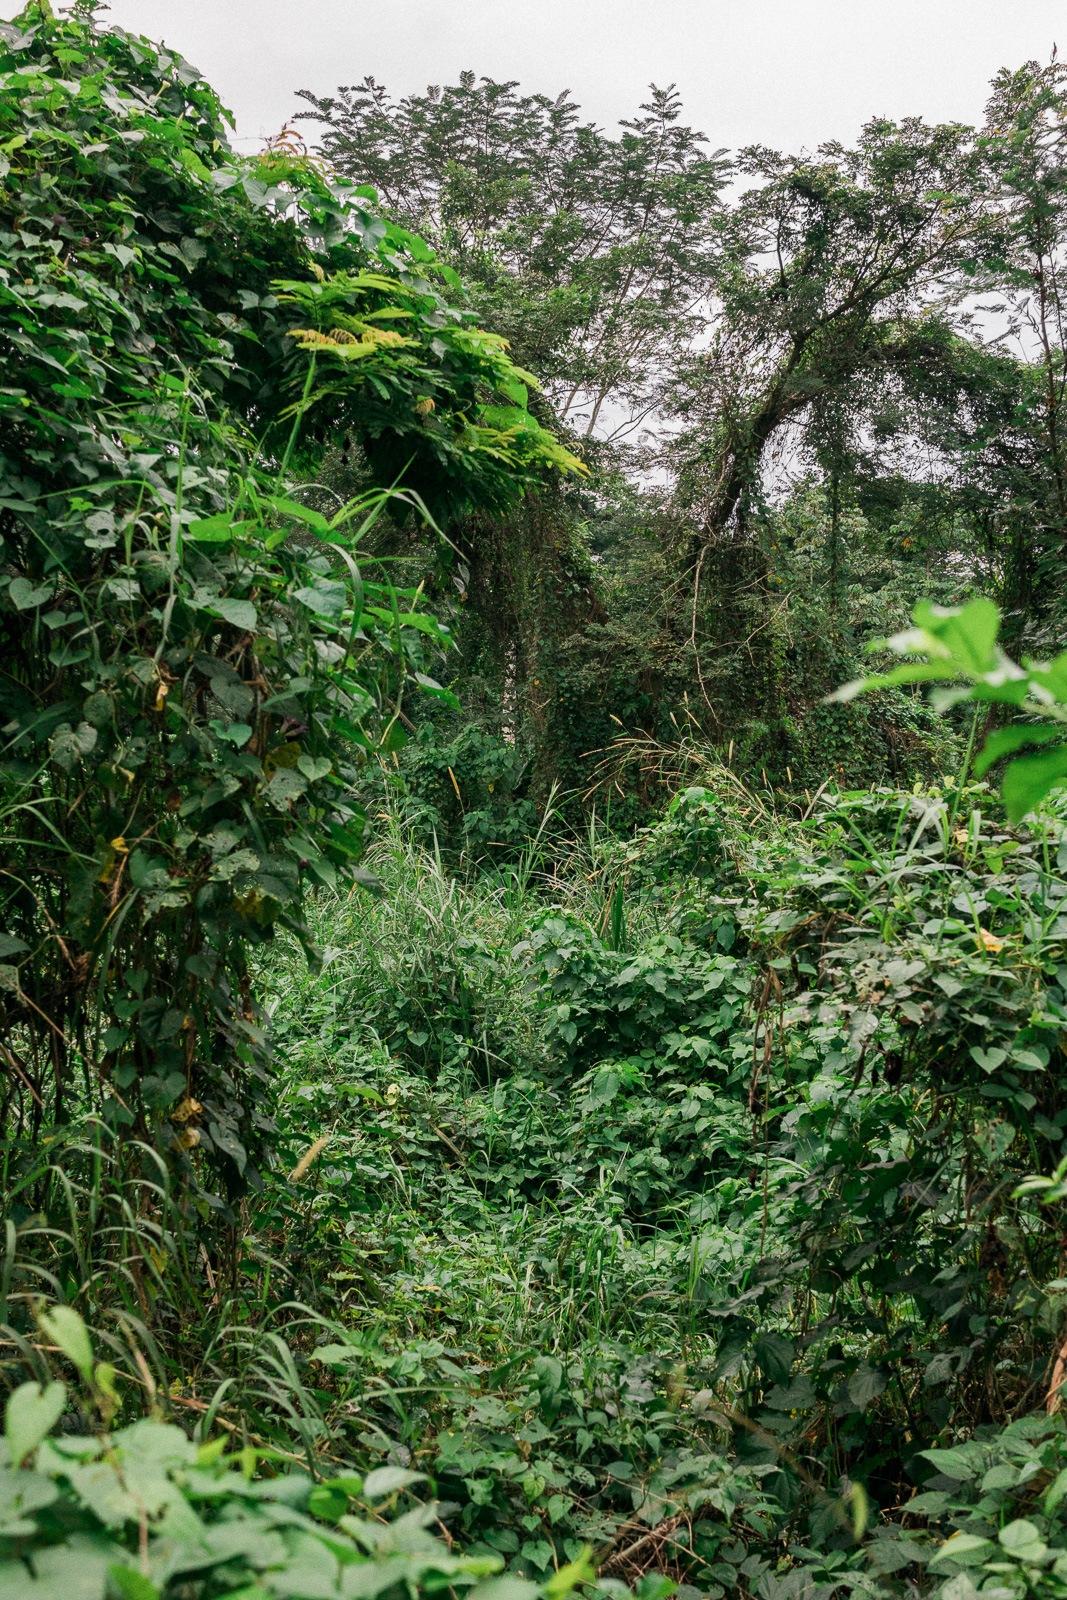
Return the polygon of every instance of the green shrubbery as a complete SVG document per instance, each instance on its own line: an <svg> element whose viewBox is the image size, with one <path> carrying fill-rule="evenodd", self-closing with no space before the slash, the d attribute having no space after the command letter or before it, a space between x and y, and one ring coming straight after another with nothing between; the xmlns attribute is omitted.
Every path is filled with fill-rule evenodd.
<svg viewBox="0 0 1067 1600"><path fill-rule="evenodd" d="M625 845L597 837L568 857L536 861L521 893L484 875L464 886L398 835L372 857L385 897L312 911L325 965L316 977L272 952L260 978L275 994L277 1164L246 1203L235 1259L212 1261L214 1292L193 1260L183 1266L162 1193L125 1217L121 1274L82 1291L114 1309L108 1352L124 1407L138 1409L130 1337L182 1407L252 1431L257 1450L299 1448L326 1475L392 1466L428 1474L459 1549L502 1556L510 1572L543 1583L588 1541L606 1580L665 1570L698 1590L792 1595L808 1584L892 1594L911 1581L963 1595L951 1551L932 1560L953 1528L993 1543L956 1546L994 1587L1031 1568L1052 1584L1060 1536L1054 1482L1063 1436L1057 1417L1001 1432L1006 1415L1039 1402L1064 1309L1054 1214L1012 1197L1028 1173L1056 1166L1067 1120L1055 1094L1063 958L1056 817L1031 833L997 821L996 801L981 784L961 791L823 797L810 823L771 822L743 799L688 792L658 830ZM466 969L470 1012L492 1020L473 1044L439 1002L426 1002L426 1032L378 1024L403 1012L429 925L438 963L473 936L486 959ZM43 1167L21 1192L41 1195L46 1218L23 1211L8 1292L31 1294L51 1249L71 1264L51 1293L75 1291L77 1252L59 1225L60 1182L42 1188ZM187 1272L206 1354L176 1362L167 1276ZM601 937L623 859L628 873L624 950ZM983 1451L980 1478L950 1452L971 1437ZM694 835L708 828L707 873L693 871ZM737 929L736 949L722 953L719 914ZM557 1007L571 1003L576 1032L563 1033ZM57 1148L58 1167L72 1173L78 1153Z"/></svg>
<svg viewBox="0 0 1067 1600"><path fill-rule="evenodd" d="M502 1567L498 1554L456 1554L429 1530L442 1526L434 1502L399 1512L397 1498L425 1482L424 1475L393 1466L376 1468L364 1478L352 1473L318 1479L276 1450L230 1449L225 1436L197 1447L180 1428L147 1417L115 1432L52 1432L61 1415L79 1422L99 1411L105 1428L118 1403L112 1367L93 1364L91 1344L80 1317L62 1306L42 1320L42 1331L80 1372L85 1391L79 1402L61 1381L22 1384L7 1399L5 1418L6 1463L0 1466L0 1596L107 1596L122 1600L201 1600L226 1594L256 1600L266 1596L325 1597L414 1596L459 1589L476 1600L502 1600L500 1586L482 1582ZM552 1575L542 1590L530 1583L514 1591L515 1600L560 1600L590 1574L587 1547L580 1547L571 1566Z"/></svg>
<svg viewBox="0 0 1067 1600"><path fill-rule="evenodd" d="M946 679L940 704L1004 707L974 766L948 782L842 792L746 788L698 729L666 748L656 728L593 753L585 832L570 835L507 732L452 722L447 744L413 720L409 691L457 704L435 677L452 639L423 606L423 583L392 583L363 557L374 520L422 519L435 574L464 582L478 519L440 540L437 518L499 514L548 471L581 466L529 411L531 379L463 308L459 283L421 240L375 215L373 198L281 145L250 163L231 154L218 101L188 65L78 11L59 22L42 3L0 31L0 332L4 337L0 606L4 921L0 941L4 1226L0 1303L8 1460L0 1468L0 1592L136 1600L453 1594L480 1600L560 1600L577 1584L649 1600L747 1593L765 1600L1064 1592L1067 1438L1049 1382L1063 1356L1067 833L1053 787L1067 772L1064 660L1018 666L998 650L996 608L926 609L890 646L913 661L844 693ZM591 804L635 764L650 795L678 788L664 815L632 837L609 834ZM356 492L335 507L296 477L336 430L357 441ZM544 737L571 713L562 665L532 707ZM594 580L571 546L556 564L573 589ZM981 775L1008 758L999 799Z"/></svg>
<svg viewBox="0 0 1067 1600"><path fill-rule="evenodd" d="M0 327L5 337L0 532L4 542L0 629L9 670L0 698L5 859L5 1115L37 1133L44 1115L60 1123L87 1093L111 1121L190 1153L207 1205L225 1208L257 1178L263 1144L263 1041L246 953L283 926L299 933L305 888L358 879L365 816L352 787L365 753L402 743L405 693L445 694L429 671L449 636L420 606L420 589L363 580L358 543L385 504L398 516L505 504L548 467L579 467L538 424L501 430L492 402L506 398L521 421L530 378L458 303L459 282L420 240L375 215L373 196L280 149L249 162L229 150L224 109L196 71L171 53L97 24L90 8L58 22L45 5L0 31ZM290 470L330 428L350 428L360 441L371 484L328 516L305 505Z"/></svg>
<svg viewBox="0 0 1067 1600"><path fill-rule="evenodd" d="M745 798L689 791L643 839L556 861L517 920L484 878L462 893L494 962L480 978L505 1015L530 1017L485 1079L458 1064L430 1082L417 1046L334 1033L334 1064L324 1077L312 1065L331 1033L302 1056L308 1095L336 1139L318 1159L320 1248L374 1264L375 1294L422 1330L420 1401L378 1422L422 1464L423 1412L463 1441L467 1486L448 1485L469 1529L512 1529L501 1548L518 1570L538 1544L523 1515L577 1539L586 1502L621 1516L591 1443L601 1426L639 1501L659 1471L620 1405L580 1436L538 1413L537 1352L551 1351L567 1384L589 1385L588 1371L640 1372L660 1410L660 1447L688 1496L710 1488L717 1459L757 1468L758 1492L725 1527L721 1511L664 1509L659 1559L681 1561L696 1585L788 1594L807 1583L886 1589L926 1566L951 1527L922 1499L903 1529L892 1511L928 1488L938 1448L1041 1398L1063 1308L1055 1230L1014 1193L1029 1172L1057 1164L1067 1119L1057 1097L1064 934L1056 816L1031 833L1005 823L986 786L822 797L808 823L775 822ZM373 1370L395 1374L403 1339L349 1357L363 1395L375 1395ZM528 1428L544 1487L523 1511L515 1446ZM378 936L366 925L335 961L355 979ZM610 943L612 889L626 873L624 950ZM354 1136L341 1109L345 1081L365 1108ZM996 1510L994 1530L1026 1512L1026 1497ZM923 1582L951 1582L947 1554ZM351 1305L369 1293L353 1265ZM342 1222L355 1188L366 1210ZM604 1537L606 1571L623 1544ZM871 1531L855 1544L861 1503ZM676 1418L686 1444L666 1445ZM445 1396L453 1382L479 1402Z"/></svg>

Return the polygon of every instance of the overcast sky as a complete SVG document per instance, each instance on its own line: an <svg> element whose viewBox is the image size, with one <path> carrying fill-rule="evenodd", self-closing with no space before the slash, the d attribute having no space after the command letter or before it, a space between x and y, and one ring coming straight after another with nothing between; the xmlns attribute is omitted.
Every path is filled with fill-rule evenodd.
<svg viewBox="0 0 1067 1600"><path fill-rule="evenodd" d="M370 74L399 94L454 81L461 70L520 81L524 89L555 95L569 88L589 117L610 128L639 105L650 82L679 85L690 120L718 147L757 142L794 150L832 137L851 140L868 116L921 114L929 120L978 120L989 79L1000 66L1047 58L1059 34L1067 56L1067 10L1056 0L799 0L475 0L110 0L110 20L176 47L208 76L237 117L239 135L253 143L277 131L299 106L292 91L305 87L320 95Z"/></svg>

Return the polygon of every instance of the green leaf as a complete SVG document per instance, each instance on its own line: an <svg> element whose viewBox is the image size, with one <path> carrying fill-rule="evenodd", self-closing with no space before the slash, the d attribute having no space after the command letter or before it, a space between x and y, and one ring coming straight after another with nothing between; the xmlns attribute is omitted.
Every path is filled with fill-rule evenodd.
<svg viewBox="0 0 1067 1600"><path fill-rule="evenodd" d="M518 405L507 406L488 405L481 408L479 420L488 426L502 432L518 431L539 433L541 429L535 418L522 406Z"/></svg>
<svg viewBox="0 0 1067 1600"><path fill-rule="evenodd" d="M1059 703L1067 703L1067 652L1063 652L1046 665L1034 664L1030 666L1030 676L1033 682L1045 688Z"/></svg>
<svg viewBox="0 0 1067 1600"><path fill-rule="evenodd" d="M297 520L312 528L315 532L324 534L330 531L330 525L327 519L320 513L284 497L268 496L265 502L278 515Z"/></svg>
<svg viewBox="0 0 1067 1600"><path fill-rule="evenodd" d="M8 1444L11 1463L17 1467L40 1444L58 1420L66 1403L67 1389L65 1384L55 1381L43 1388L36 1382L21 1384L9 1397L5 1413L5 1433Z"/></svg>
<svg viewBox="0 0 1067 1600"><path fill-rule="evenodd" d="M863 1409L886 1389L888 1379L884 1374L865 1365L857 1369L848 1382L847 1388L850 1401L855 1405Z"/></svg>
<svg viewBox="0 0 1067 1600"><path fill-rule="evenodd" d="M931 1565L947 1560L960 1560L966 1557L965 1564L970 1565L974 1564L972 1559L979 1551L984 1555L994 1547L989 1539L963 1533L958 1533L942 1544L931 1558Z"/></svg>
<svg viewBox="0 0 1067 1600"><path fill-rule="evenodd" d="M386 1105L385 1101L379 1093L368 1086L347 1084L338 1084L338 1091L366 1099L377 1105ZM336 1349L341 1347L333 1346L328 1348Z"/></svg>
<svg viewBox="0 0 1067 1600"><path fill-rule="evenodd" d="M1017 725L992 732L987 738L973 765L974 777L981 777L994 762L1028 744L1042 744L1063 737L1063 728L1058 726L1049 727L1022 725Z"/></svg>
<svg viewBox="0 0 1067 1600"><path fill-rule="evenodd" d="M966 672L978 675L993 670L997 664L995 649L1000 623L999 609L993 601L980 597L960 608L942 608L923 601L915 607L914 617L916 624L927 631L947 649L952 659Z"/></svg>
<svg viewBox="0 0 1067 1600"><path fill-rule="evenodd" d="M976 1476L979 1464L973 1460L975 1451L965 1445L956 1448L944 1449L930 1449L919 1452L925 1459L929 1460L938 1472L959 1482L967 1481Z"/></svg>
<svg viewBox="0 0 1067 1600"><path fill-rule="evenodd" d="M294 591L294 597L311 610L335 620L339 619L342 615L348 600L348 590L345 584L317 576L312 584Z"/></svg>
<svg viewBox="0 0 1067 1600"><path fill-rule="evenodd" d="M461 703L457 696L450 690L446 689L436 680L417 670L412 675L421 689L433 697L442 701L452 709L459 710Z"/></svg>
<svg viewBox="0 0 1067 1600"><path fill-rule="evenodd" d="M86 1382L91 1382L93 1367L93 1352L85 1325L78 1313L68 1306L57 1305L47 1312L42 1312L39 1317L40 1326L45 1335L63 1350Z"/></svg>
<svg viewBox="0 0 1067 1600"><path fill-rule="evenodd" d="M1018 823L1067 775L1067 744L1062 744L1051 750L1012 761L1006 770L1001 788L1006 811L1011 822Z"/></svg>
<svg viewBox="0 0 1067 1600"><path fill-rule="evenodd" d="M907 1503L908 1514L920 1514L928 1516L938 1516L951 1504L952 1496L942 1491L927 1491L912 1497Z"/></svg>
<svg viewBox="0 0 1067 1600"><path fill-rule="evenodd" d="M365 1479L362 1492L368 1498L375 1499L390 1495L417 1482L426 1481L426 1475L398 1467L388 1466L373 1470Z"/></svg>
<svg viewBox="0 0 1067 1600"><path fill-rule="evenodd" d="M524 412L528 412L529 393L526 384L516 377L503 379L500 383L500 390L504 395Z"/></svg>
<svg viewBox="0 0 1067 1600"><path fill-rule="evenodd" d="M218 737L239 749L246 745L253 734L253 728L248 723L236 722L219 728Z"/></svg>
<svg viewBox="0 0 1067 1600"><path fill-rule="evenodd" d="M874 1540L868 1548L870 1561L876 1572L881 1576L901 1571L926 1554L926 1550L917 1550L915 1541L904 1539L885 1537ZM855 1489L862 1487L856 1484L849 1499L854 1499ZM854 1522L853 1538L857 1538Z"/></svg>
<svg viewBox="0 0 1067 1600"><path fill-rule="evenodd" d="M202 608L230 623L237 628L254 633L258 627L258 616L255 606L249 601L234 599L223 597L209 603Z"/></svg>
<svg viewBox="0 0 1067 1600"><path fill-rule="evenodd" d="M113 1584L117 1588L124 1600L159 1600L159 1591L150 1579L134 1568L116 1564L109 1567L109 1575Z"/></svg>
<svg viewBox="0 0 1067 1600"><path fill-rule="evenodd" d="M561 1600L580 1584L593 1583L597 1574L592 1564L592 1547L586 1544L577 1558L557 1571L543 1586L544 1593L549 1600Z"/></svg>
<svg viewBox="0 0 1067 1600"><path fill-rule="evenodd" d="M211 179L212 173L196 152L187 146L183 146L178 153L179 159L184 167L196 176L206 181Z"/></svg>
<svg viewBox="0 0 1067 1600"><path fill-rule="evenodd" d="M297 768L310 782L316 782L329 775L333 767L333 761L329 756L313 757L306 752L302 752L297 761Z"/></svg>
<svg viewBox="0 0 1067 1600"><path fill-rule="evenodd" d="M227 543L234 537L234 527L232 513L220 513L211 517L194 521L185 528L183 537L202 543Z"/></svg>
<svg viewBox="0 0 1067 1600"><path fill-rule="evenodd" d="M265 786L265 791L272 804L279 810L288 810L293 802L301 797L307 790L307 781L303 774L294 769L283 768L273 774Z"/></svg>
<svg viewBox="0 0 1067 1600"><path fill-rule="evenodd" d="M443 644L447 643L447 639L437 618L419 613L399 613L395 618L392 612L380 607L371 605L366 607L366 611L388 624L395 622L402 627L412 627L429 635Z"/></svg>
<svg viewBox="0 0 1067 1600"><path fill-rule="evenodd" d="M337 1522L348 1510L350 1497L348 1491L334 1484L318 1484L312 1489L308 1502L308 1510L314 1516L329 1522Z"/></svg>
<svg viewBox="0 0 1067 1600"><path fill-rule="evenodd" d="M225 1453L229 1442L227 1436L223 1435L198 1447L195 1463L197 1467L206 1467L214 1465Z"/></svg>
<svg viewBox="0 0 1067 1600"><path fill-rule="evenodd" d="M756 1342L754 1352L757 1361L765 1373L776 1383L784 1383L788 1381L790 1369L796 1356L795 1345L778 1333L772 1331L763 1335Z"/></svg>
<svg viewBox="0 0 1067 1600"><path fill-rule="evenodd" d="M1047 1490L1043 1502L1043 1509L1046 1515L1051 1513L1067 1494L1067 1466L1059 1472Z"/></svg>
<svg viewBox="0 0 1067 1600"><path fill-rule="evenodd" d="M207 256L208 247L204 240L190 236L181 237L179 248L181 257L190 270Z"/></svg>
<svg viewBox="0 0 1067 1600"><path fill-rule="evenodd" d="M1026 1519L1017 1519L1000 1529L998 1536L999 1541L1003 1547L1018 1560L1031 1564L1040 1564L1048 1552L1048 1546L1042 1539L1035 1524Z"/></svg>
<svg viewBox="0 0 1067 1600"><path fill-rule="evenodd" d="M523 1477L522 1484L523 1491L527 1503L531 1505L540 1497L546 1486L546 1479L540 1474L529 1472Z"/></svg>
<svg viewBox="0 0 1067 1600"><path fill-rule="evenodd" d="M16 577L8 587L8 596L18 610L34 609L51 600L55 593L55 587L51 585L37 587L26 578Z"/></svg>
<svg viewBox="0 0 1067 1600"><path fill-rule="evenodd" d="M341 1365L362 1359L362 1352L354 1347L348 1345L335 1343L317 1347L311 1353L311 1359L319 1361L327 1365Z"/></svg>

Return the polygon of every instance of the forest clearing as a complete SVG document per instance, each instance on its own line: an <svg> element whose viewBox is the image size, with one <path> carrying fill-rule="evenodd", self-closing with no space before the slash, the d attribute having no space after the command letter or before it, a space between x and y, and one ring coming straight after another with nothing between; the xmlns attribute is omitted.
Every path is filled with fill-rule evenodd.
<svg viewBox="0 0 1067 1600"><path fill-rule="evenodd" d="M668 87L608 135L574 101L472 73L399 99L374 79L319 95L256 154L241 154L216 90L176 52L111 24L97 0L34 1L0 29L0 1155L2 1159L0 1600L724 1600L1010 1600L1067 1598L1067 623L1067 73L1057 60L1004 67L980 126L872 119L854 146L712 151Z"/></svg>

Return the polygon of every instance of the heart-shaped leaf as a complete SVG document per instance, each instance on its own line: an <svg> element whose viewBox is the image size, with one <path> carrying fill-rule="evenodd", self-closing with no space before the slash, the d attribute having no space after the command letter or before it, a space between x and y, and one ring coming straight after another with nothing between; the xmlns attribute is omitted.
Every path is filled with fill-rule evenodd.
<svg viewBox="0 0 1067 1600"><path fill-rule="evenodd" d="M63 1383L56 1381L43 1388L35 1382L26 1383L15 1389L8 1399L5 1415L5 1433L9 1447L11 1465L17 1466L40 1444L58 1420L65 1406L67 1391Z"/></svg>

